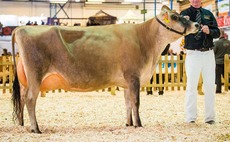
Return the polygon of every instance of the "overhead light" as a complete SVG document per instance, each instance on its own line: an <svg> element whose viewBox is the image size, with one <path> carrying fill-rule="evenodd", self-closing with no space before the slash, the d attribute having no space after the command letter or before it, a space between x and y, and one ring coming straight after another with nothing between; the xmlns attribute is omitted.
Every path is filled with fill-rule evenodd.
<svg viewBox="0 0 230 142"><path fill-rule="evenodd" d="M89 4L101 4L106 0L86 0L86 2L84 3Z"/></svg>
<svg viewBox="0 0 230 142"><path fill-rule="evenodd" d="M142 2L142 0L123 0L125 1L121 3L123 4L127 4L138 3Z"/></svg>
<svg viewBox="0 0 230 142"><path fill-rule="evenodd" d="M88 2L104 2L104 0L85 0Z"/></svg>
<svg viewBox="0 0 230 142"><path fill-rule="evenodd" d="M164 5L168 5L169 3L169 1L167 0L162 0L162 4Z"/></svg>
<svg viewBox="0 0 230 142"><path fill-rule="evenodd" d="M65 3L69 0L49 0L50 3Z"/></svg>
<svg viewBox="0 0 230 142"><path fill-rule="evenodd" d="M142 0L124 0L125 3L131 3L142 2Z"/></svg>

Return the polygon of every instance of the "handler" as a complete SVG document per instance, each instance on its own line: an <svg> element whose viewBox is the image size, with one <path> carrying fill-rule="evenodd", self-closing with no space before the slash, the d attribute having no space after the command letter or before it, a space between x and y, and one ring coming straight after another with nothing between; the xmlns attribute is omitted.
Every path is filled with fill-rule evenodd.
<svg viewBox="0 0 230 142"><path fill-rule="evenodd" d="M214 45L213 44L213 38L217 38L221 35L215 18L211 12L201 7L201 0L189 0L191 5L189 8L181 12L181 15L185 16L191 20L200 24L200 30L198 33L192 34L185 36L185 46L183 47L187 49L187 54L185 64L186 73L187 77L186 96L185 103L186 122L191 123L195 123L197 116L197 88L200 75L202 73L204 87L205 113L205 122L209 124L215 124L215 111L214 107L215 101L215 60L214 53L212 49Z"/></svg>

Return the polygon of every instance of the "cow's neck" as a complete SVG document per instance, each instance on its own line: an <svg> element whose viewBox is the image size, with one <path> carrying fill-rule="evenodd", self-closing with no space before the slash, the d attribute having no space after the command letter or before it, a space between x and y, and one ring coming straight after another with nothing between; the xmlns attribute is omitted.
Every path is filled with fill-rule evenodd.
<svg viewBox="0 0 230 142"><path fill-rule="evenodd" d="M142 50L142 55L143 53L146 58L146 61L151 67L149 71L152 72L155 68L159 58L161 55L161 54L167 45L168 44L174 41L176 37L174 36L178 36L179 39L179 35L178 35L174 33L169 33L169 31L164 27L157 22L156 19L152 19L139 25L138 29L137 27L137 31L140 41L141 48Z"/></svg>
<svg viewBox="0 0 230 142"><path fill-rule="evenodd" d="M170 42L174 41L175 37L169 36L173 33L168 33L171 31L169 31L164 27L159 24L155 19L152 19L140 25L139 29L140 33L139 35L140 35L139 39L141 39L142 46L143 48L147 48L148 52L151 51L157 52L157 54L160 50L162 53L168 43L172 43Z"/></svg>
<svg viewBox="0 0 230 142"><path fill-rule="evenodd" d="M169 43L173 41L173 39L171 39L170 34L169 34L167 29L166 29L162 26L154 19L153 19L139 25L138 29L137 27L137 32L139 36L141 47L143 51L142 52L143 54L144 52L151 63L152 61L152 68L156 68L155 67L156 62L167 45Z"/></svg>

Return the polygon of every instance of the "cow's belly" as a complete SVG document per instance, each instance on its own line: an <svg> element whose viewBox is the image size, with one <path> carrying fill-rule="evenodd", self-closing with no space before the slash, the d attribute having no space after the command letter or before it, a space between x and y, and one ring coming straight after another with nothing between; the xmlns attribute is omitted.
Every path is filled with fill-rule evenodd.
<svg viewBox="0 0 230 142"><path fill-rule="evenodd" d="M69 84L60 74L56 73L49 73L51 74L47 74L43 79L40 86L40 91L46 91L58 89L63 89L69 91L89 91L89 89L85 89L73 87L72 88ZM24 69L23 65L21 60L19 59L17 66L17 73L19 81L24 87L28 87L27 80Z"/></svg>

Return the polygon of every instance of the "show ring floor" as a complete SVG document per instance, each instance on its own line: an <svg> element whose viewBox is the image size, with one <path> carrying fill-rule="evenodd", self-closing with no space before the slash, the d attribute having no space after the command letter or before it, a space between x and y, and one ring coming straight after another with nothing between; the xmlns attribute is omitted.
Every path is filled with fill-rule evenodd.
<svg viewBox="0 0 230 142"><path fill-rule="evenodd" d="M140 107L140 115L143 127L142 128L126 127L126 112L123 91L116 91L117 95L113 96L108 92L102 92L92 92L82 93L78 92L58 93L48 93L45 98L39 96L36 109L37 118L42 134L36 134L30 133L30 124L27 111L25 108L25 127L19 126L12 121L12 115L11 94L0 94L0 141L3 142L11 141L32 142L63 142L67 141L82 142L162 142L160 141L169 142L197 142L230 141L230 91L223 94L216 94L216 124L212 125L206 124L204 122L204 95L198 95L198 118L195 124L188 124L184 122L185 116L184 107L185 91L165 91L164 96L159 96L157 92L154 92L154 95L146 95L146 92L141 92Z"/></svg>

